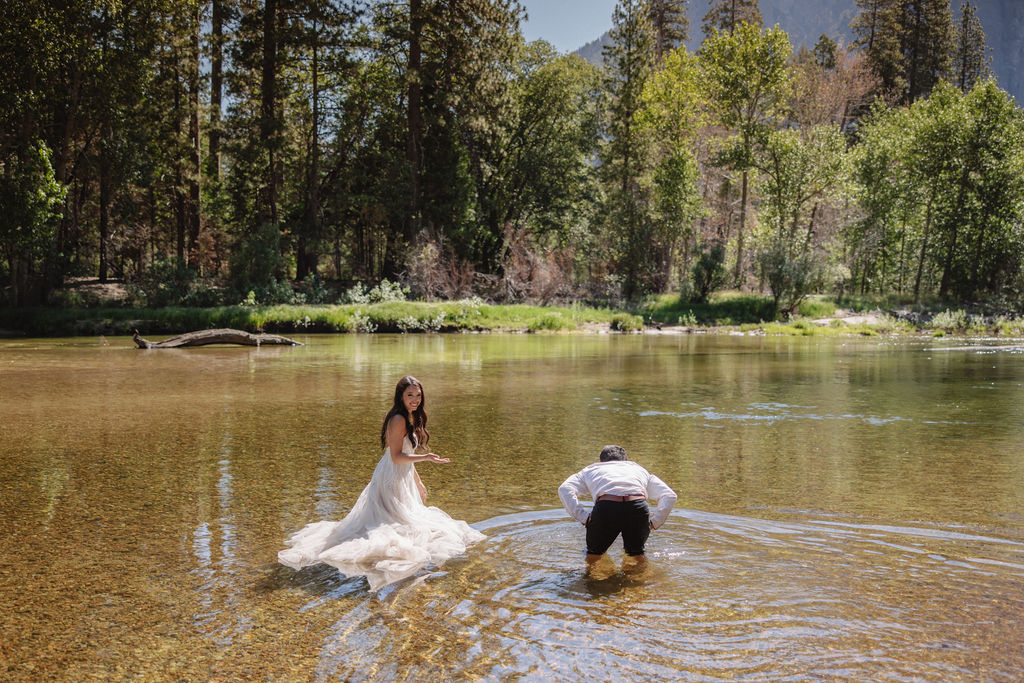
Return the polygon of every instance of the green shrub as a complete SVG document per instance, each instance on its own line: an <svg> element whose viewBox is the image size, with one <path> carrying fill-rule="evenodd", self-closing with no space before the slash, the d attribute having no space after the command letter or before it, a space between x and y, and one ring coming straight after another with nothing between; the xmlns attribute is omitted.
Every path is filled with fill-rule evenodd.
<svg viewBox="0 0 1024 683"><path fill-rule="evenodd" d="M280 280L273 279L261 285L257 285L250 289L250 293L254 293L256 301L261 305L269 305L282 304L295 305L305 303L305 297L301 294L294 291L290 282L286 280Z"/></svg>
<svg viewBox="0 0 1024 683"><path fill-rule="evenodd" d="M837 307L835 303L820 297L804 299L797 308L797 312L802 316L809 318L822 318L832 316L835 312Z"/></svg>
<svg viewBox="0 0 1024 683"><path fill-rule="evenodd" d="M65 308L69 309L80 308L93 308L101 306L103 302L100 300L99 296L91 292L83 292L65 289L61 289L52 291L47 298L47 305L59 308Z"/></svg>
<svg viewBox="0 0 1024 683"><path fill-rule="evenodd" d="M614 331L625 332L629 332L641 330L643 326L643 320L641 316L627 313L617 313L612 316L610 323L610 328Z"/></svg>
<svg viewBox="0 0 1024 683"><path fill-rule="evenodd" d="M136 280L128 284L127 288L131 298L149 308L161 308L175 306L208 307L220 305L223 297L220 289L200 279L197 272L173 258L158 259L148 266Z"/></svg>
<svg viewBox="0 0 1024 683"><path fill-rule="evenodd" d="M962 309L954 311L946 310L935 315L929 323L929 327L938 330L950 331L967 329L969 323L968 314Z"/></svg>
<svg viewBox="0 0 1024 683"><path fill-rule="evenodd" d="M558 331L570 328L571 324L559 313L546 313L537 318L531 319L528 324L528 330L532 332L547 331Z"/></svg>
<svg viewBox="0 0 1024 683"><path fill-rule="evenodd" d="M766 281L771 292L776 312L792 313L820 280L823 269L819 259L812 252L795 254L790 253L789 245L778 239L754 253L758 275Z"/></svg>
<svg viewBox="0 0 1024 683"><path fill-rule="evenodd" d="M687 310L686 312L678 317L677 321L679 326L698 327L698 321L692 310Z"/></svg>
<svg viewBox="0 0 1024 683"><path fill-rule="evenodd" d="M411 315L404 315L396 321L396 325L403 334L411 330L414 331L422 328L420 321L415 317Z"/></svg>
<svg viewBox="0 0 1024 683"><path fill-rule="evenodd" d="M1024 321L1001 315L995 318L992 323L993 333L1001 335L1019 335L1024 333Z"/></svg>
<svg viewBox="0 0 1024 683"><path fill-rule="evenodd" d="M296 288L296 295L301 295L305 303L310 304L319 304L332 303L334 298L333 294L329 289L325 287L323 281L316 275L311 273L298 284Z"/></svg>
<svg viewBox="0 0 1024 683"><path fill-rule="evenodd" d="M409 291L408 287L403 287L398 283L384 279L371 289L367 289L364 283L357 283L346 291L343 298L347 303L360 304L370 304L386 302L405 301Z"/></svg>
<svg viewBox="0 0 1024 683"><path fill-rule="evenodd" d="M345 326L346 331L360 333L372 333L376 331L377 325L369 318L371 317L360 309L356 309L352 314L348 322Z"/></svg>
<svg viewBox="0 0 1024 683"><path fill-rule="evenodd" d="M725 264L725 246L720 244L716 244L706 251L701 251L692 268L692 300L699 303L706 302L710 293L720 288L725 284L727 276Z"/></svg>
<svg viewBox="0 0 1024 683"><path fill-rule="evenodd" d="M773 300L765 296L732 292L720 292L713 294L706 303L682 302L679 296L668 294L652 298L642 312L652 320L670 324L707 325L738 325L775 319Z"/></svg>

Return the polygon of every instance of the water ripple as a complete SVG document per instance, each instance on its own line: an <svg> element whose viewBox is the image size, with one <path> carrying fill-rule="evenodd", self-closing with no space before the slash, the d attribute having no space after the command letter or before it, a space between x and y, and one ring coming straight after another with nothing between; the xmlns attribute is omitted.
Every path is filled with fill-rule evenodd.
<svg viewBox="0 0 1024 683"><path fill-rule="evenodd" d="M852 413L829 414L813 412L813 407L789 406L778 404L752 403L750 412L741 413L722 411L709 406L690 411L671 411L650 409L633 411L617 406L611 409L617 412L632 412L640 417L665 417L703 420L710 423L721 421L756 424L772 424L790 421L804 420L813 421L857 421L872 425L883 425L902 422L914 422L912 418L895 415L876 415ZM925 424L974 424L969 422L940 420L925 420Z"/></svg>
<svg viewBox="0 0 1024 683"><path fill-rule="evenodd" d="M492 680L661 679L713 680L738 679L802 680L811 677L886 680L941 680L964 675L980 662L1015 679L1024 674L1024 659L1014 625L1024 617L1024 543L993 534L931 526L867 523L803 514L775 520L684 510L674 511L665 527L652 534L647 564L629 565L615 546L608 560L587 573L583 567L581 527L554 509L499 516L473 525L489 536L466 557L366 598L340 616L323 646L319 677L369 680L386 676L406 680L436 677Z"/></svg>

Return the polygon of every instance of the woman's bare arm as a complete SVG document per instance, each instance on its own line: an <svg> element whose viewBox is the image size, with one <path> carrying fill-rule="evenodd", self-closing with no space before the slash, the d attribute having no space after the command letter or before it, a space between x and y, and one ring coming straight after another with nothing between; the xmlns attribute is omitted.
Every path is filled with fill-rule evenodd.
<svg viewBox="0 0 1024 683"><path fill-rule="evenodd" d="M415 477L416 483L421 499L421 501L425 503L427 498L427 490L414 466L413 471Z"/></svg>
<svg viewBox="0 0 1024 683"><path fill-rule="evenodd" d="M400 415L396 415L391 418L388 426L387 439L391 460L396 463L405 463L430 462L442 464L450 462L450 458L443 458L433 453L419 455L402 453L403 440L406 434L406 420Z"/></svg>

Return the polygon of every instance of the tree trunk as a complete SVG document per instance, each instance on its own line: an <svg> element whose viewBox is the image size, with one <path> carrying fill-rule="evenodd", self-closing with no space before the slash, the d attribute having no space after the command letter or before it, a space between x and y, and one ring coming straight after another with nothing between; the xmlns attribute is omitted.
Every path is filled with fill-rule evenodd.
<svg viewBox="0 0 1024 683"><path fill-rule="evenodd" d="M191 144L190 170L188 183L189 189L188 232L188 264L194 271L199 272L199 240L201 213L200 185L202 172L201 158L202 148L200 132L200 89L201 51L200 46L201 30L200 3L196 3L193 19L195 23L192 32L192 50L189 77L189 137Z"/></svg>
<svg viewBox="0 0 1024 683"><path fill-rule="evenodd" d="M186 259L187 207L185 199L184 180L180 161L176 161L175 166L175 174L174 201L176 233L176 256L178 264L184 264Z"/></svg>
<svg viewBox="0 0 1024 683"><path fill-rule="evenodd" d="M918 8L917 13L914 18L914 24L910 31L910 44L907 50L907 101L911 102L915 100L917 95L917 90L919 86L919 78L920 62L922 22L921 15L922 10Z"/></svg>
<svg viewBox="0 0 1024 683"><path fill-rule="evenodd" d="M922 277L932 219L933 206L936 190L934 185L928 203L926 213L926 221L923 235L920 255L914 289L914 297L915 303L920 303L920 288Z"/></svg>
<svg viewBox="0 0 1024 683"><path fill-rule="evenodd" d="M906 221L905 218L901 224L900 233L900 247L899 264L898 286L897 290L899 294L902 294L904 289L905 267L906 263Z"/></svg>
<svg viewBox="0 0 1024 683"><path fill-rule="evenodd" d="M175 217L176 237L176 258L179 265L185 264L187 256L188 208L186 200L185 174L183 168L183 161L179 155L175 155L173 166L175 176L173 190L173 205ZM182 114L181 77L180 73L181 55L176 48L172 48L172 57L174 65L173 71L175 83L174 88L174 108L175 140L179 140L182 133Z"/></svg>
<svg viewBox="0 0 1024 683"><path fill-rule="evenodd" d="M660 65L664 63L665 24L665 13L664 0L655 0L652 3L655 16L655 54L657 63Z"/></svg>
<svg viewBox="0 0 1024 683"><path fill-rule="evenodd" d="M943 297L947 296L951 284L953 264L959 236L958 220L954 219L951 223L952 234L950 236L945 257L939 295ZM963 211L966 197L967 185L969 178L969 171L966 167L961 175L960 185L953 215L960 218L965 215Z"/></svg>
<svg viewBox="0 0 1024 683"><path fill-rule="evenodd" d="M220 127L222 111L223 83L223 44L224 0L212 0L211 7L210 102L210 111L208 141L207 176L219 183L221 170L220 141Z"/></svg>
<svg viewBox="0 0 1024 683"><path fill-rule="evenodd" d="M57 145L54 154L55 163L54 174L58 181L72 188L67 194L63 212L57 226L57 252L63 254L69 249L68 245L74 242L72 236L78 232L78 193L74 191L73 185L77 179L73 176L74 140L79 129L76 106L80 96L82 82L80 62L76 61L71 66L70 82L65 85L66 93L64 97L66 101L56 108L54 129L59 131ZM63 277L64 263L60 267L61 278Z"/></svg>
<svg viewBox="0 0 1024 683"><path fill-rule="evenodd" d="M277 45L276 25L277 19L277 0L265 0L263 19L263 46L261 84L261 142L266 146L268 164L266 194L264 201L265 219L276 225L278 224L277 189L277 158L276 103L276 67Z"/></svg>
<svg viewBox="0 0 1024 683"><path fill-rule="evenodd" d="M977 231L977 238L975 244L974 255L971 270L970 283L976 292L979 287L979 276L983 251L984 241L988 216L984 216L983 220L979 221Z"/></svg>
<svg viewBox="0 0 1024 683"><path fill-rule="evenodd" d="M805 241L803 247L803 254L807 254L810 250L811 245L813 238L816 218L819 208L819 203L816 202L813 207L807 229Z"/></svg>
<svg viewBox="0 0 1024 683"><path fill-rule="evenodd" d="M303 280L310 274L316 275L317 255L311 252L310 242L315 240L318 235L319 203L319 154L319 66L318 21L314 19L312 28L313 37L311 73L312 79L312 119L310 141L310 159L307 171L307 195L305 224L299 238L297 248L297 279Z"/></svg>
<svg viewBox="0 0 1024 683"><path fill-rule="evenodd" d="M190 332L158 342L151 342L141 337L136 330L133 335L133 340L139 349L176 348L198 346L213 344L233 344L254 346L269 345L279 345L298 346L303 344L286 337L269 334L253 334L242 330L223 328Z"/></svg>
<svg viewBox="0 0 1024 683"><path fill-rule="evenodd" d="M738 228L737 243L737 253L734 276L735 283L737 287L742 289L742 271L744 244L744 237L748 192L748 171L744 169L742 173L741 190L741 196L740 219Z"/></svg>
<svg viewBox="0 0 1024 683"><path fill-rule="evenodd" d="M409 0L410 23L408 64L407 69L408 91L407 117L408 133L407 158L410 177L409 200L409 211L405 225L405 239L411 242L419 228L421 152L422 125L421 98L422 90L421 77L421 42L423 27L423 20L421 8L421 0Z"/></svg>
<svg viewBox="0 0 1024 683"><path fill-rule="evenodd" d="M108 278L108 249L109 227L109 216L111 188L110 175L110 164L107 158L105 144L102 144L100 152L99 177L99 267L98 277L100 282L105 283Z"/></svg>

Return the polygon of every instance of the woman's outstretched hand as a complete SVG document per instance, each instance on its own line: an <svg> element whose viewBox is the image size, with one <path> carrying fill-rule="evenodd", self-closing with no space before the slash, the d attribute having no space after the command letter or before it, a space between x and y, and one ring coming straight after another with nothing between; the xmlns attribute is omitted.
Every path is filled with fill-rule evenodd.
<svg viewBox="0 0 1024 683"><path fill-rule="evenodd" d="M442 464L451 462L449 458L444 458L434 453L425 454L425 459L432 462Z"/></svg>

